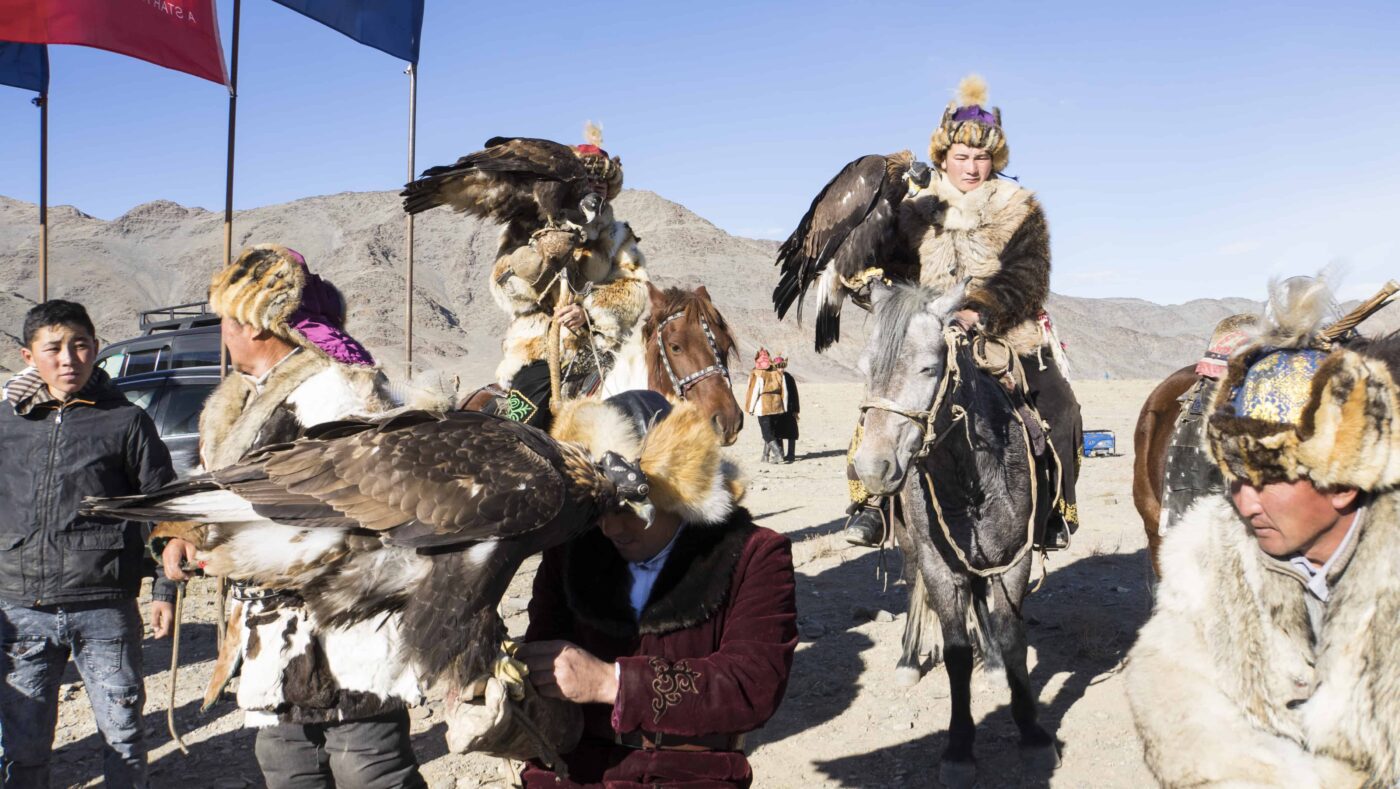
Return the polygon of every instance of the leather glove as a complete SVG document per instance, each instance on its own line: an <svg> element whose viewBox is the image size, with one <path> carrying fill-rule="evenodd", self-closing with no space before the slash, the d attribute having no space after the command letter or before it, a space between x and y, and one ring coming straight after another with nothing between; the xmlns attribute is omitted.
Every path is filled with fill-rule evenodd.
<svg viewBox="0 0 1400 789"><path fill-rule="evenodd" d="M582 734L583 722L581 707L571 702L545 698L528 689L522 702L509 702L505 687L495 676L486 679L484 696L470 701L448 702L445 716L447 725L446 742L453 753L476 752L518 760L538 759L548 764L556 760L558 755L573 750ZM545 741L552 753L548 752L541 739Z"/></svg>

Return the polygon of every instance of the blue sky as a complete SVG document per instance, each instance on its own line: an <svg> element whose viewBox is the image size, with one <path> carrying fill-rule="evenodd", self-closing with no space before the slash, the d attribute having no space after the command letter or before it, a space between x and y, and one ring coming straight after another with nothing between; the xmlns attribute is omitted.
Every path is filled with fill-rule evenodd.
<svg viewBox="0 0 1400 789"><path fill-rule="evenodd" d="M961 75L973 70L986 76L1012 145L1010 172L1040 194L1051 222L1056 292L1082 296L1134 296L1164 302L1228 295L1259 297L1268 274L1309 272L1336 262L1349 269L1344 294L1355 296L1400 273L1400 244L1389 230L1400 196L1400 2L1129 2L879 3L875 2L535 3L493 4L428 0L420 69L418 168L449 162L497 134L540 136L576 143L585 118L604 123L607 149L623 158L628 184L680 202L733 234L784 238L829 177L856 156L908 148L926 159L928 137ZM267 0L245 0L243 4L236 207L262 206L316 194L395 188L404 181L407 103L403 64ZM154 198L218 209L223 201L226 93L215 84L94 49L56 46L52 50L50 200L108 219ZM0 86L0 195L37 200L37 114L22 91ZM220 6L226 48L233 2Z"/></svg>

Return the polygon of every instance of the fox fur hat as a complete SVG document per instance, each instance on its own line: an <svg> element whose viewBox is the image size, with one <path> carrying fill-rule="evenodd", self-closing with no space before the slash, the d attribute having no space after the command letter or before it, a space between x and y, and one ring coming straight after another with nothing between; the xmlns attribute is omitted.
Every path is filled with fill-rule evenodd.
<svg viewBox="0 0 1400 789"><path fill-rule="evenodd" d="M987 106L988 89L985 80L977 74L971 74L962 79L958 87L957 98L947 104L939 125L933 132L929 149L931 161L936 165L942 165L952 144L959 143L975 148L985 149L991 154L993 171L1002 172L1009 163L1009 149L1003 129L1000 108Z"/></svg>
<svg viewBox="0 0 1400 789"><path fill-rule="evenodd" d="M1400 391L1395 383L1400 364L1400 333L1372 341L1355 341L1344 348L1327 351L1317 339L1334 302L1324 280L1294 281L1271 285L1270 309L1255 340L1233 356L1215 397L1207 430L1211 453L1228 481L1243 480L1256 487L1272 482L1308 479L1320 488L1350 487L1377 493L1400 485Z"/></svg>
<svg viewBox="0 0 1400 789"><path fill-rule="evenodd" d="M722 440L709 419L691 401L670 401L654 391L633 391L604 400L580 399L568 402L557 410L550 432L555 439L580 444L596 459L611 451L640 466L650 487L648 498L656 508L677 514L689 525L713 525L725 522L745 491L736 465L722 457Z"/></svg>
<svg viewBox="0 0 1400 789"><path fill-rule="evenodd" d="M306 282L306 272L298 254L287 248L276 244L258 244L244 249L235 260L215 274L209 287L209 307L219 316L232 318L242 324L272 333L286 340L300 344L301 340L289 327L290 318L300 305Z"/></svg>

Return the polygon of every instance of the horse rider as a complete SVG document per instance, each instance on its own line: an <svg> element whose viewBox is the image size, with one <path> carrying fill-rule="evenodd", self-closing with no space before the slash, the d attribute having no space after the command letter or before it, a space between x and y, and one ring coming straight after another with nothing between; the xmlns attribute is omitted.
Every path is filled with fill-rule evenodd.
<svg viewBox="0 0 1400 789"><path fill-rule="evenodd" d="M1234 356L1212 404L1207 430L1209 449L1229 485L1229 492L1200 501L1166 537L1162 550L1163 575L1154 611L1127 660L1127 689L1148 766L1168 786L1233 785L1319 787L1400 786L1400 660L1395 659L1400 630L1400 385L1400 336L1351 343L1344 349L1327 349L1316 333L1325 312L1307 306L1330 302L1330 294L1307 288L1274 313L1262 336Z"/></svg>
<svg viewBox="0 0 1400 789"><path fill-rule="evenodd" d="M1005 340L1021 363L1030 402L1049 426L1050 443L1059 459L1061 487L1045 535L1037 535L1037 544L1047 549L1065 547L1078 525L1075 486L1082 449L1080 407L1064 375L1065 360L1045 314L1045 302L1049 294L1050 248L1047 222L1037 198L1014 180L1001 178L1010 157L999 108L986 106L986 86L979 77L969 76L960 83L958 99L949 103L930 141L930 157L935 166L931 188L900 204L899 226L909 248L917 250L918 271L900 272L894 264L886 264L886 275L897 279L916 280L941 292L966 281L968 298L955 318L962 327ZM883 539L880 498L869 495L848 463L861 434L858 426L847 464L852 504L844 537L853 544L876 545Z"/></svg>
<svg viewBox="0 0 1400 789"><path fill-rule="evenodd" d="M596 391L609 371L614 355L640 326L648 306L648 274L637 236L626 222L615 221L610 195L619 192L623 175L621 165L592 143L577 147L586 157L594 190L607 201L584 231L588 237L578 246L574 267L579 281L568 284L573 297L559 300L560 278L551 272L546 253L530 234L510 225L503 231L490 281L491 295L510 318L495 383L501 390L493 412L546 429L549 423L549 327L552 319L561 323L562 394L567 399Z"/></svg>

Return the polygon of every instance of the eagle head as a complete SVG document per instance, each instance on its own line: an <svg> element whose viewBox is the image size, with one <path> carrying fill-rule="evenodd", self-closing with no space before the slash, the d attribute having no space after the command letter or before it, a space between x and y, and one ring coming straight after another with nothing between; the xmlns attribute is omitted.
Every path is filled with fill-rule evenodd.
<svg viewBox="0 0 1400 789"><path fill-rule="evenodd" d="M908 186L908 196L912 197L920 191L928 188L931 182L932 172L928 164L915 160L911 164L904 176Z"/></svg>

